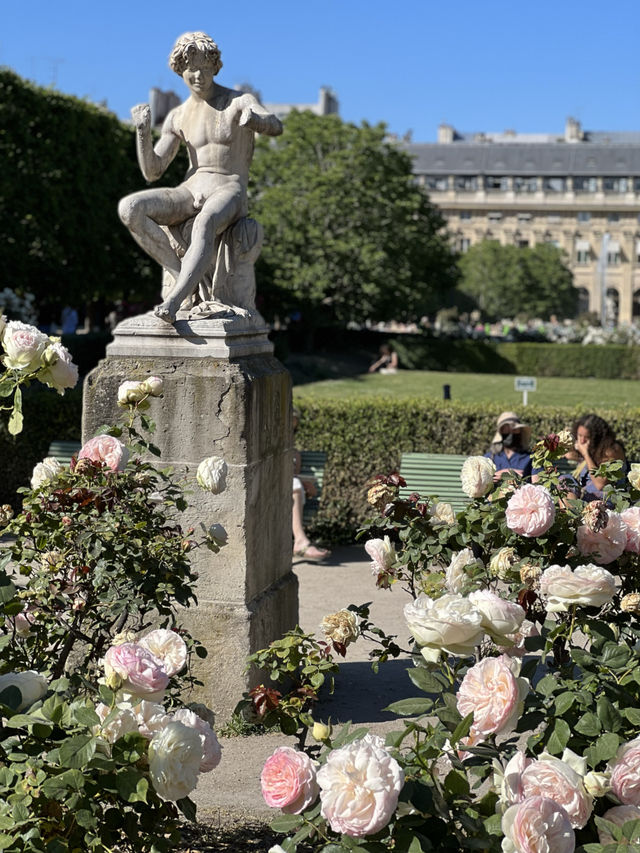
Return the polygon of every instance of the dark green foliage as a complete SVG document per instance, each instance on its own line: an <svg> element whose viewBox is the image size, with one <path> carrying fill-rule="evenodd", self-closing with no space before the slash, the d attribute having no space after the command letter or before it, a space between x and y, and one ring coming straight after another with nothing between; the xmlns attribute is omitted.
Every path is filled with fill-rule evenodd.
<svg viewBox="0 0 640 853"><path fill-rule="evenodd" d="M40 299L81 305L96 297L142 299L156 297L161 282L158 267L138 248L117 216L117 202L123 195L146 187L135 158L134 130L106 110L82 100L30 84L8 69L0 69L0 224L0 263L6 285L31 291ZM184 171L183 161L166 177L168 184L175 183Z"/></svg>
<svg viewBox="0 0 640 853"><path fill-rule="evenodd" d="M9 435L6 421L0 419L0 458L2 462L3 475L0 479L0 504L10 503L17 509L20 503L20 498L16 496L16 488L28 484L34 465L43 459L52 440L80 440L81 426L82 390L78 388L66 392L63 397L42 387L33 386L25 393L23 403L25 417L24 430L17 436Z"/></svg>
<svg viewBox="0 0 640 853"><path fill-rule="evenodd" d="M486 452L495 430L496 419L501 410L499 406L461 404L425 398L399 401L378 399L363 401L295 401L302 415L295 441L300 448L326 451L328 456L324 474L322 500L311 533L335 541L352 541L356 529L372 511L366 503L366 482L373 476L399 470L402 453L410 451L477 455ZM585 411L576 408L527 406L526 421L531 425L533 440L568 426ZM640 414L637 409L622 409L617 411L599 411L623 441L630 459L640 458Z"/></svg>
<svg viewBox="0 0 640 853"><path fill-rule="evenodd" d="M620 344L594 345L519 342L509 343L497 343L479 340L438 338L427 336L404 335L390 341L398 353L402 368L426 370L443 370L456 372L502 373L537 376L592 377L610 379L640 379L640 347L631 347Z"/></svg>
<svg viewBox="0 0 640 853"><path fill-rule="evenodd" d="M522 316L548 318L554 313L562 317L574 317L577 307L577 293L573 285L573 276L566 264L563 252L550 244L541 243L531 248L520 248L514 245L501 245L498 241L486 240L471 247L458 261L461 273L460 290L474 299L486 318Z"/></svg>
<svg viewBox="0 0 640 853"><path fill-rule="evenodd" d="M443 232L444 218L414 184L410 158L395 145L386 141L385 125L349 125L336 116L316 116L309 112L293 112L286 118L284 134L274 140L261 139L257 142L251 182L251 213L264 225L266 237L258 279L266 315L301 311L306 326L341 323L351 320L418 317L438 306L440 296L456 283L455 257Z"/></svg>

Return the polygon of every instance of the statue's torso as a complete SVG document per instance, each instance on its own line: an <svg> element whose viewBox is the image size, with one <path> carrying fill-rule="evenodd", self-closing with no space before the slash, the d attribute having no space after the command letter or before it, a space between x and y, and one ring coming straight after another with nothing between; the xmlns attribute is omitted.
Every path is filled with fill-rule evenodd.
<svg viewBox="0 0 640 853"><path fill-rule="evenodd" d="M245 127L239 127L238 122L242 109L241 94L217 85L215 94L208 102L191 97L171 113L171 129L186 145L189 153L190 165L186 177L190 185L200 173L209 186L214 175L218 176L220 184L238 180L246 191L249 166L252 158L254 143L253 131Z"/></svg>

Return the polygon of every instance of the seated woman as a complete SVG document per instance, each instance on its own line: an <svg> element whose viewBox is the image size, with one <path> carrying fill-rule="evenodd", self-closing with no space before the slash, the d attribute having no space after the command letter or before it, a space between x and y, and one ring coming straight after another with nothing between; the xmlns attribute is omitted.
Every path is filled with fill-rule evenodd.
<svg viewBox="0 0 640 853"><path fill-rule="evenodd" d="M593 472L603 463L618 460L623 461L623 480L629 469L623 444L616 437L612 429L604 419L595 414L591 413L580 417L571 428L574 438L574 450L567 454L567 458L577 460L579 463L574 474L574 478L584 500L601 500L603 496L603 488L610 482L604 477L596 477Z"/></svg>
<svg viewBox="0 0 640 853"><path fill-rule="evenodd" d="M513 471L522 477L529 479L532 473L531 455L529 449L531 434L531 427L521 422L515 412L502 412L497 419L497 430L489 450L485 455L493 461L496 466L496 473L494 478L497 482L506 471Z"/></svg>
<svg viewBox="0 0 640 853"><path fill-rule="evenodd" d="M317 562L325 559L330 555L330 551L311 543L304 529L303 522L304 503L307 496L314 498L317 494L317 487L315 481L311 478L304 478L300 477L301 467L301 456L299 451L294 448L293 459L293 488L292 492L293 500L292 525L293 541L293 557L312 562ZM294 408L293 415L293 430L295 435L299 422L299 412Z"/></svg>
<svg viewBox="0 0 640 853"><path fill-rule="evenodd" d="M378 371L383 374L393 374L397 372L399 363L397 353L390 344L382 344L379 349L380 357L368 368L368 372L372 373Z"/></svg>

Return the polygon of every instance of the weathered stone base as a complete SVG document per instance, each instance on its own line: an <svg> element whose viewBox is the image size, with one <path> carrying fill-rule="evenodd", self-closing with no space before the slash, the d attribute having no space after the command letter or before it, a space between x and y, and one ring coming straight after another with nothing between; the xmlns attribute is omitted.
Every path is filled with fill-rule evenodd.
<svg viewBox="0 0 640 853"><path fill-rule="evenodd" d="M187 481L189 507L181 519L184 529L195 527L195 537L202 538L201 525L222 524L228 535L228 542L216 556L203 547L192 553L192 562L199 576L197 585L198 607L183 612L185 625L208 649L209 657L195 660L195 675L204 682L200 697L224 720L253 680L244 670L246 656L265 646L295 625L297 618L297 582L291 571L291 391L289 374L274 357L263 324L245 319L184 321L175 328L147 315L125 321L107 350L107 358L86 378L83 407L83 439L89 439L102 424L120 422L123 412L117 405L117 387L126 379L141 380L153 374L164 378L164 398L151 400L149 413L158 426L152 440L160 447L162 466L172 465L178 477ZM203 457L222 456L228 464L227 488L218 496L204 491L195 482L196 469Z"/></svg>

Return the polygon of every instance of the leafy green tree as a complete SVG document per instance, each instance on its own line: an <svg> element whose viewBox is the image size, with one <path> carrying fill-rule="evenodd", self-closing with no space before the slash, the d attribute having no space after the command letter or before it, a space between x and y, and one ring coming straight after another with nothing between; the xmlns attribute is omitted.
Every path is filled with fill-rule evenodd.
<svg viewBox="0 0 640 853"><path fill-rule="evenodd" d="M307 327L359 320L414 319L438 306L442 294L455 285L457 274L454 254L443 231L444 219L413 181L410 159L398 146L386 140L385 126L352 125L335 116L317 116L309 112L293 112L286 118L284 134L275 140L258 140L251 179L251 213L265 226L266 238L258 274L258 293L263 296L267 315L299 310Z"/></svg>
<svg viewBox="0 0 640 853"><path fill-rule="evenodd" d="M484 241L471 247L459 260L461 275L460 290L473 298L484 315L491 318L523 316L548 318L552 313L564 317L574 316L577 306L577 295L573 283L573 276L566 264L562 251L550 244L542 243L530 248L521 248L511 245L502 246L498 241Z"/></svg>

